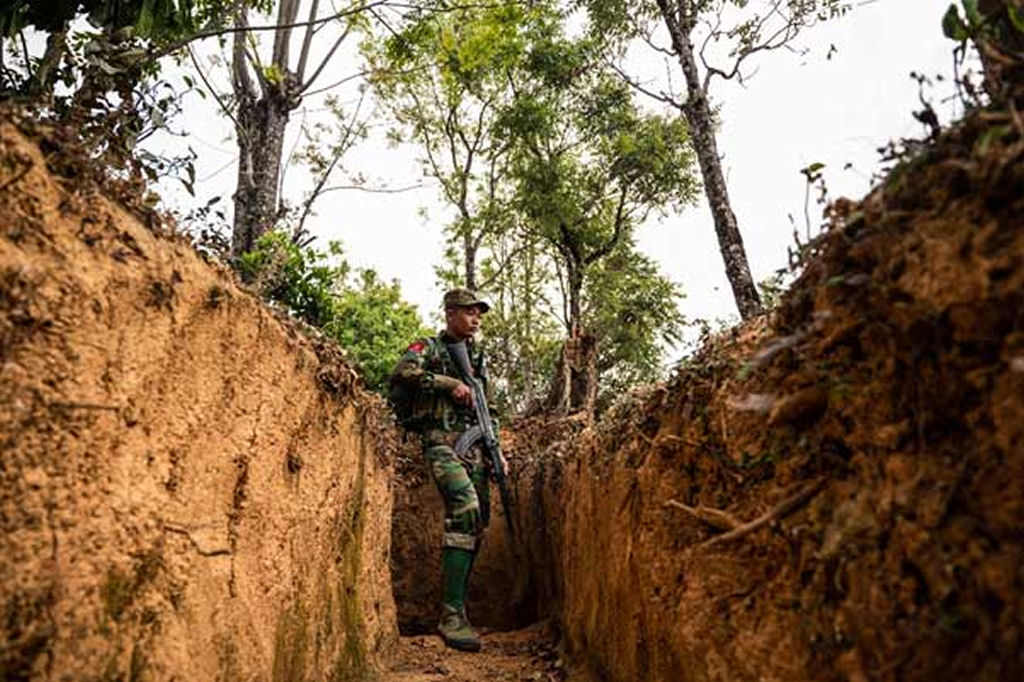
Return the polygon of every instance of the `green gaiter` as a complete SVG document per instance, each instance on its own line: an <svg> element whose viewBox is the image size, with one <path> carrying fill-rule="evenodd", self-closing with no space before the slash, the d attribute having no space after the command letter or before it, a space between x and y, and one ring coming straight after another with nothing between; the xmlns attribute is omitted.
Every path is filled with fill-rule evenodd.
<svg viewBox="0 0 1024 682"><path fill-rule="evenodd" d="M469 573L473 563L474 552L445 546L442 550L442 561L443 603L456 609L463 609L466 595L466 589Z"/></svg>

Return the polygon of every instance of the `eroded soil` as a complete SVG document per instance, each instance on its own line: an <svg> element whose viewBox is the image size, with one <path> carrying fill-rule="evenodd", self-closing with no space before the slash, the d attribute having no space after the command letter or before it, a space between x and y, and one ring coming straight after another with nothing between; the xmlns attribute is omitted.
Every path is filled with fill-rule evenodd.
<svg viewBox="0 0 1024 682"><path fill-rule="evenodd" d="M207 263L184 241L145 226L138 215L106 197L78 174L60 175L51 166L65 147L60 139L41 146L4 121L0 129L0 347L0 680L286 680L327 679L341 670L352 678L370 673L397 636L388 565L391 491L386 452L387 425L337 348L318 345L239 286L229 271Z"/></svg>

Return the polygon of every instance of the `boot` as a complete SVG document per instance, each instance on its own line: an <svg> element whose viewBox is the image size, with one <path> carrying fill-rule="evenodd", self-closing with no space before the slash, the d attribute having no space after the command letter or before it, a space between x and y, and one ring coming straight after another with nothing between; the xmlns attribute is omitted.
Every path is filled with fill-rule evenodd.
<svg viewBox="0 0 1024 682"><path fill-rule="evenodd" d="M442 608L442 615L437 629L447 646L463 651L478 652L481 648L481 643L479 637L467 619L464 608L459 609L443 603Z"/></svg>
<svg viewBox="0 0 1024 682"><path fill-rule="evenodd" d="M447 645L454 648L467 651L479 651L481 646L479 638L466 617L464 605L466 586L474 558L474 553L463 549L446 547L442 551L442 574L443 592L442 615L437 629Z"/></svg>

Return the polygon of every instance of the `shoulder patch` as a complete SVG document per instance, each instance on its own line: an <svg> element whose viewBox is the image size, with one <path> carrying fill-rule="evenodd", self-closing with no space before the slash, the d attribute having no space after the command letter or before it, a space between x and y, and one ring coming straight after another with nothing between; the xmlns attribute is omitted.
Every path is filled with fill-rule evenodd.
<svg viewBox="0 0 1024 682"><path fill-rule="evenodd" d="M409 346L407 350L418 354L422 352L426 348L426 344L421 341L417 341Z"/></svg>

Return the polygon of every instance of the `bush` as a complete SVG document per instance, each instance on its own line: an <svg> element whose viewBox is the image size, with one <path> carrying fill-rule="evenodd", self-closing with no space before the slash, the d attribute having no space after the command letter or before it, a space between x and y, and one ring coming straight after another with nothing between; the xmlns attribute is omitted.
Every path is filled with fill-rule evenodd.
<svg viewBox="0 0 1024 682"><path fill-rule="evenodd" d="M362 372L367 387L380 392L385 388L390 371L407 345L415 339L428 334L414 306L403 300L398 282L383 282L372 268L354 272L344 260L340 242L330 242L327 252L298 247L284 232L276 231L262 235L253 251L239 258L239 269L244 281L254 286L264 298L285 308L294 316L321 330L346 350Z"/></svg>

